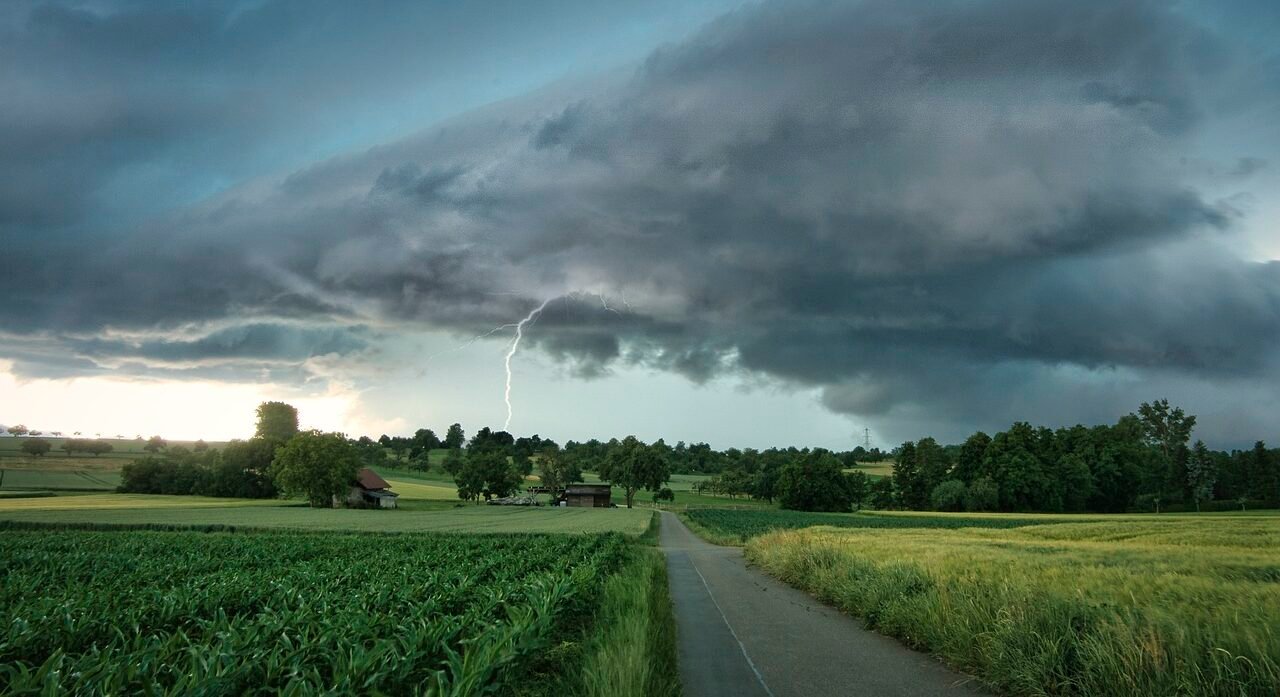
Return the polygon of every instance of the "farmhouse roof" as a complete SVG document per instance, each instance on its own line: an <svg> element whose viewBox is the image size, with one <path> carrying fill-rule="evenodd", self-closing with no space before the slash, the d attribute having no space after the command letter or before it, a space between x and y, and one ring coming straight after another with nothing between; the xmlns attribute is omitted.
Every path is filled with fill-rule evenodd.
<svg viewBox="0 0 1280 697"><path fill-rule="evenodd" d="M367 468L361 468L357 474L357 483L362 489L369 490L375 490L386 489L390 487L389 483L371 469Z"/></svg>

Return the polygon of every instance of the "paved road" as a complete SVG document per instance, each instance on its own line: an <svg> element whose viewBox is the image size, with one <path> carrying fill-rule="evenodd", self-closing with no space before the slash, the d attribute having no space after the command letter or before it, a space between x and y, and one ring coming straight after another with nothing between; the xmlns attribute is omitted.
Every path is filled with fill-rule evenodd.
<svg viewBox="0 0 1280 697"><path fill-rule="evenodd" d="M680 675L686 697L776 697L833 695L970 697L985 694L974 680L949 670L930 656L907 649L894 640L864 629L857 621L747 566L739 548L714 546L698 538L672 513L663 512L660 534L661 547L666 554L672 599L677 622Z"/></svg>

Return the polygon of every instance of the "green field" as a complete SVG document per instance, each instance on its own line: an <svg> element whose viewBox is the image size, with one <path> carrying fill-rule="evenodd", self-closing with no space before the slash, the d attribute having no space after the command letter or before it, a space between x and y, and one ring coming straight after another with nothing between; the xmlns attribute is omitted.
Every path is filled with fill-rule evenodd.
<svg viewBox="0 0 1280 697"><path fill-rule="evenodd" d="M112 446L112 451L101 455L80 454L70 457L75 460L108 460L119 459L128 460L148 453L144 449L147 440L107 438L101 438ZM0 458L21 458L25 460L34 459L38 461L66 455L59 448L68 437L59 438L43 435L38 437L50 443L53 450L47 455L35 459L21 451L22 442L30 438L0 437ZM173 446L193 447L197 441L169 440L166 444ZM208 440L207 445L212 448L221 448L226 442ZM98 440L94 435L82 435L74 438Z"/></svg>
<svg viewBox="0 0 1280 697"><path fill-rule="evenodd" d="M816 526L830 526L854 528L946 528L969 527L1008 528L1044 524L1058 521L1045 516L999 516L979 517L943 514L904 515L883 512L839 513L815 513L785 510L754 510L700 509L687 511L684 515L686 523L704 537L719 544L742 545L749 539L772 531L798 529ZM1071 522L1071 518L1062 518L1060 522Z"/></svg>
<svg viewBox="0 0 1280 697"><path fill-rule="evenodd" d="M594 608L609 578L627 562L630 546L622 536L388 536L263 533L88 532L43 530L0 535L0 619L7 633L0 645L0 666L6 693L163 693L239 694L283 691L292 694L337 693L474 694L483 686L494 692L523 694L533 684L541 694L571 689L585 677L577 668L589 654L547 650L591 633Z"/></svg>
<svg viewBox="0 0 1280 697"><path fill-rule="evenodd" d="M1273 695L1280 691L1280 516L1237 514L1233 515L1044 517L1051 525L1026 525L1035 516L845 516L872 525L783 530L750 539L745 550L750 560L778 578L813 593L916 648L928 650L1010 694L1119 695ZM713 519L718 530L730 527Z"/></svg>
<svg viewBox="0 0 1280 697"><path fill-rule="evenodd" d="M775 531L800 529L817 526L866 529L949 529L972 528L1001 529L1088 522L1113 522L1132 521L1136 523L1158 520L1174 523L1190 523L1222 517L1247 520L1272 520L1280 527L1280 511L1241 513L1168 514L1155 518L1149 514L1031 514L975 513L970 514L894 511L867 511L856 513L820 513L780 510L704 509L689 511L683 514L686 523L705 538L718 544L741 546L751 538Z"/></svg>
<svg viewBox="0 0 1280 697"><path fill-rule="evenodd" d="M294 503L270 500L218 499L188 496L163 496L124 494L87 494L46 498L0 499L0 522L37 523L65 523L85 525L233 527L238 528L284 528L302 530L344 530L378 532L537 533L588 533L619 532L637 537L648 529L653 513L648 510L492 506L425 501L406 501L400 510L317 509Z"/></svg>
<svg viewBox="0 0 1280 697"><path fill-rule="evenodd" d="M674 629L662 555L650 547L656 514L651 510L489 506L459 502L453 479L439 470L424 473L390 467L377 467L400 497L397 510L315 509L295 500L115 494L120 468L140 453L118 458L0 456L6 479L0 485L0 614L7 632L0 637L0 693L116 694L147 691L158 694L276 692L480 694L677 695ZM46 574L57 575L57 582L36 582Z"/></svg>
<svg viewBox="0 0 1280 697"><path fill-rule="evenodd" d="M894 461L882 461L880 462L874 462L858 463L855 467L843 469L846 473L860 471L866 473L872 480L892 476L893 474Z"/></svg>
<svg viewBox="0 0 1280 697"><path fill-rule="evenodd" d="M5 467L0 482L0 490L90 490L111 491L119 486L120 476L118 471L67 469L12 469Z"/></svg>

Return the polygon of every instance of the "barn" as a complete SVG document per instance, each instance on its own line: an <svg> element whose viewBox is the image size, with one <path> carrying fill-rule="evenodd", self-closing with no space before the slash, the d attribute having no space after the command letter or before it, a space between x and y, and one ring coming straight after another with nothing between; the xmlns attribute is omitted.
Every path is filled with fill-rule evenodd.
<svg viewBox="0 0 1280 697"><path fill-rule="evenodd" d="M572 507L608 507L612 506L611 497L611 486L607 484L571 484L566 487L560 500L566 505Z"/></svg>
<svg viewBox="0 0 1280 697"><path fill-rule="evenodd" d="M362 468L357 472L356 481L352 486L347 499L347 504L355 506L365 506L383 508L397 508L398 495L390 490L390 485L380 475L368 468Z"/></svg>

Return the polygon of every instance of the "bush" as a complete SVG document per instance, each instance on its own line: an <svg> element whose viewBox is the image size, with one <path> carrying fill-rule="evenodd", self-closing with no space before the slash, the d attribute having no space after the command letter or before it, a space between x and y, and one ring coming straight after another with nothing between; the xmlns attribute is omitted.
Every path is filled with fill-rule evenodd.
<svg viewBox="0 0 1280 697"><path fill-rule="evenodd" d="M931 492L930 499L933 510L942 511L961 511L964 507L967 490L965 485L961 480L951 479L938 484Z"/></svg>
<svg viewBox="0 0 1280 697"><path fill-rule="evenodd" d="M29 438L24 440L21 446L21 450L26 453L35 457L42 456L49 452L52 446L48 441L42 438Z"/></svg>
<svg viewBox="0 0 1280 697"><path fill-rule="evenodd" d="M278 492L266 473L273 449L264 441L255 439L247 442L234 441L222 452L207 450L195 453L176 447L165 454L147 456L126 465L122 471L119 492L170 495L198 495L231 498L274 498Z"/></svg>
<svg viewBox="0 0 1280 697"><path fill-rule="evenodd" d="M964 507L966 511L973 512L996 511L999 506L999 488L992 479L984 477L973 481L968 487L964 497Z"/></svg>

